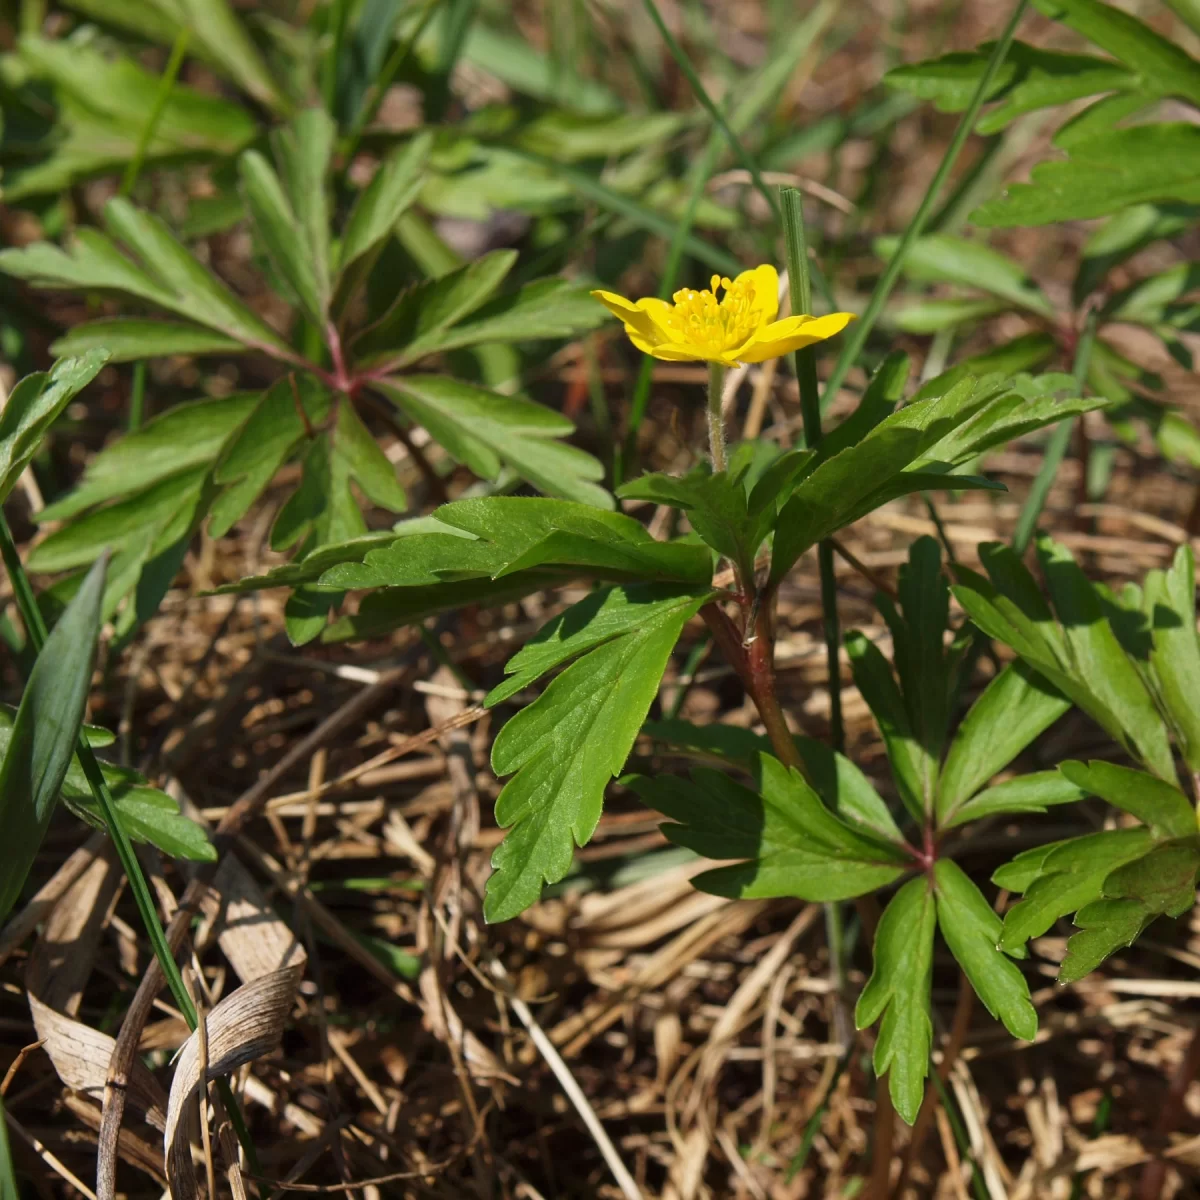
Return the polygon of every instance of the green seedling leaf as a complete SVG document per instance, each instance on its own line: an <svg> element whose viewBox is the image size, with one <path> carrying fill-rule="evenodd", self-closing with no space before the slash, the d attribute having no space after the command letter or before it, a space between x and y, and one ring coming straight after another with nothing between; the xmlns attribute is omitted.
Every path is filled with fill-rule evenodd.
<svg viewBox="0 0 1200 1200"><path fill-rule="evenodd" d="M77 358L59 360L48 372L31 375L21 380L12 390L0 414L0 503L8 496L35 455L46 433L73 398L96 376L108 358L106 353L96 350Z"/></svg>
<svg viewBox="0 0 1200 1200"><path fill-rule="evenodd" d="M675 609L691 613L717 593L697 596L695 588L679 585L632 584L596 591L550 620L505 666L506 680L489 693L484 703L491 707L525 689L549 671L615 638L632 632L644 623L666 617Z"/></svg>
<svg viewBox="0 0 1200 1200"><path fill-rule="evenodd" d="M972 220L980 225L1001 227L1043 224L1106 216L1136 204L1155 202L1200 203L1200 176L1194 165L1200 152L1200 127L1181 122L1165 123L1113 129L1071 144L1068 160L1045 162L1033 168L1030 184L1013 184L973 213Z"/></svg>
<svg viewBox="0 0 1200 1200"><path fill-rule="evenodd" d="M1088 794L1098 796L1114 806L1136 817L1150 828L1158 837L1183 837L1197 835L1196 815L1187 797L1174 785L1144 772L1102 761L1094 760L1087 763L1072 761L1062 763L1059 769L1065 778Z"/></svg>
<svg viewBox="0 0 1200 1200"><path fill-rule="evenodd" d="M1130 945L1155 918L1162 915L1177 917L1193 908L1200 869L1200 849L1194 837L1185 842L1173 842L1155 847L1149 853L1114 870L1103 880L1103 899L1093 900L1077 912L1075 922L1081 931L1070 938L1059 976L1060 983L1074 982L1086 975L1117 949Z"/></svg>
<svg viewBox="0 0 1200 1200"><path fill-rule="evenodd" d="M704 601L700 596L689 606L676 606L588 652L556 677L539 699L508 721L493 744L492 765L497 775L514 775L504 786L496 803L496 822L508 831L492 858L494 871L486 887L485 914L490 923L512 918L538 900L543 884L562 880L571 865L574 845L586 845L599 821L607 781L620 772L659 687L662 671L684 625Z"/></svg>
<svg viewBox="0 0 1200 1200"><path fill-rule="evenodd" d="M785 767L770 755L759 755L760 794L735 782L723 772L701 767L692 772L691 782L665 775L654 778L634 777L629 784L653 807L678 823L662 826L668 839L712 859L748 859L741 864L705 872L692 880L696 888L735 899L792 896L810 900L841 900L868 893L901 878L912 862L901 846L868 835L833 814L797 771Z"/></svg>
<svg viewBox="0 0 1200 1200"><path fill-rule="evenodd" d="M1002 923L974 883L951 859L941 859L934 868L936 891L938 924L949 947L977 994L993 1017L998 1018L1013 1036L1031 1042L1037 1035L1037 1014L1030 1000L1028 985L1021 971L999 948Z"/></svg>
<svg viewBox="0 0 1200 1200"><path fill-rule="evenodd" d="M33 667L13 723L4 760L0 767L0 826L5 830L5 853L0 859L0 921L8 914L19 895L45 835L80 735L98 639L107 564L106 556L97 562L50 634Z"/></svg>
<svg viewBox="0 0 1200 1200"><path fill-rule="evenodd" d="M908 1125L914 1122L922 1102L932 1043L930 1004L934 933L938 922L935 898L926 877L917 877L905 884L890 901L877 927L874 944L874 968L855 1008L855 1026L862 1030L883 1017L872 1060L878 1079L886 1073L894 1107Z"/></svg>
<svg viewBox="0 0 1200 1200"><path fill-rule="evenodd" d="M1044 771L1023 775L981 791L949 815L948 819L941 823L941 828L950 828L989 816L1006 814L1045 813L1049 807L1075 802L1086 798L1089 793L1057 771Z"/></svg>
<svg viewBox="0 0 1200 1200"><path fill-rule="evenodd" d="M397 376L379 389L415 422L423 426L452 456L483 478L496 480L505 464L544 493L603 508L613 507L612 497L599 483L604 473L602 464L589 454L560 440L574 431L574 424L558 413L526 399L488 391L443 375Z"/></svg>
<svg viewBox="0 0 1200 1200"><path fill-rule="evenodd" d="M1006 912L999 944L1009 952L1019 952L1028 940L1043 935L1059 918L1078 910L1101 896L1104 880L1111 871L1145 854L1154 844L1153 834L1143 827L1100 832L1038 848L1020 856L994 874L993 880L998 886L1024 891L1024 898Z"/></svg>
<svg viewBox="0 0 1200 1200"><path fill-rule="evenodd" d="M1054 317L1054 307L1020 265L980 242L945 234L935 234L919 238L910 249L903 270L910 279L920 282L950 283L982 290L1015 306L1045 317ZM899 244L899 238L876 239L875 252L883 259L891 258Z"/></svg>
<svg viewBox="0 0 1200 1200"><path fill-rule="evenodd" d="M1071 707L1070 702L1026 663L1019 661L1005 666L988 685L959 725L942 768L936 807L939 821L942 825L954 825L973 818L960 815L962 808L980 787L1006 766Z"/></svg>

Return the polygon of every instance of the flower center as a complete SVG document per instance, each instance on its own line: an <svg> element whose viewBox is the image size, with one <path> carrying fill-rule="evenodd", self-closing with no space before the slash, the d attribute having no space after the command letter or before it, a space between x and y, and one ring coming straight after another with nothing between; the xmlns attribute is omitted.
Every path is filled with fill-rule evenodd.
<svg viewBox="0 0 1200 1200"><path fill-rule="evenodd" d="M760 322L753 285L749 279L733 281L713 274L709 290L681 289L673 294L673 306L662 322L670 332L673 340L714 355L726 353L744 344L756 330ZM724 288L724 295L718 302L717 289Z"/></svg>

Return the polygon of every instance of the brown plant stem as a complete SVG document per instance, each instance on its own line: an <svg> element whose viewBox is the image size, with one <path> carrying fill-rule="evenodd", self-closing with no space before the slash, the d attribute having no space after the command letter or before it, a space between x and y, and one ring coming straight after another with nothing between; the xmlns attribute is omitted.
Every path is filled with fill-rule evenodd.
<svg viewBox="0 0 1200 1200"><path fill-rule="evenodd" d="M1171 1080L1166 1097L1155 1125L1155 1133L1164 1141L1178 1123L1186 1094L1194 1077L1200 1069L1200 1027L1196 1027L1183 1057ZM1162 1157L1156 1156L1146 1163L1141 1174L1138 1193L1139 1200L1158 1200L1165 1188L1168 1164Z"/></svg>
<svg viewBox="0 0 1200 1200"><path fill-rule="evenodd" d="M947 1082L960 1053L969 1029L974 1005L975 993L965 975L960 972L959 986L951 1029L943 1050L942 1061L936 1071L943 1084ZM900 1174L891 1193L892 1200L902 1200L912 1169L918 1159L938 1104L937 1089L931 1081L927 1086L902 1164ZM878 1200L886 1200L886 1193L878 1193Z"/></svg>

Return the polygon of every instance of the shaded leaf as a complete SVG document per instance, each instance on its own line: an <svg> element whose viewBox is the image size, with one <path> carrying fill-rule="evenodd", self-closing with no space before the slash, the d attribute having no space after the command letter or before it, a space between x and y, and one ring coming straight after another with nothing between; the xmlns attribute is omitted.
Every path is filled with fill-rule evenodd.
<svg viewBox="0 0 1200 1200"><path fill-rule="evenodd" d="M1137 770L1098 760L1087 762L1070 761L1062 763L1059 769L1065 778L1087 793L1098 796L1114 806L1138 818L1160 837L1182 837L1197 834L1196 815L1187 797L1174 785Z"/></svg>
<svg viewBox="0 0 1200 1200"><path fill-rule="evenodd" d="M693 770L690 783L674 776L635 777L628 782L648 804L678 823L663 826L663 832L674 842L712 859L748 859L741 864L705 872L692 880L696 887L719 895L744 898L794 896L809 900L839 900L873 891L901 877L912 863L903 848L856 829L831 812L796 770L786 768L770 755L759 755L760 794L733 781L723 772L701 767Z"/></svg>

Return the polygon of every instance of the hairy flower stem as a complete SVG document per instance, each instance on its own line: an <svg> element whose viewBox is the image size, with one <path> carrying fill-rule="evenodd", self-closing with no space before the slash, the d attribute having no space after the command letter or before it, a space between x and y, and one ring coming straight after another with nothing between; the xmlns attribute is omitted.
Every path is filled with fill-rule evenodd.
<svg viewBox="0 0 1200 1200"><path fill-rule="evenodd" d="M709 370L707 413L711 456L714 472L724 472L727 466L723 409L723 393L726 368L719 363L710 362Z"/></svg>

